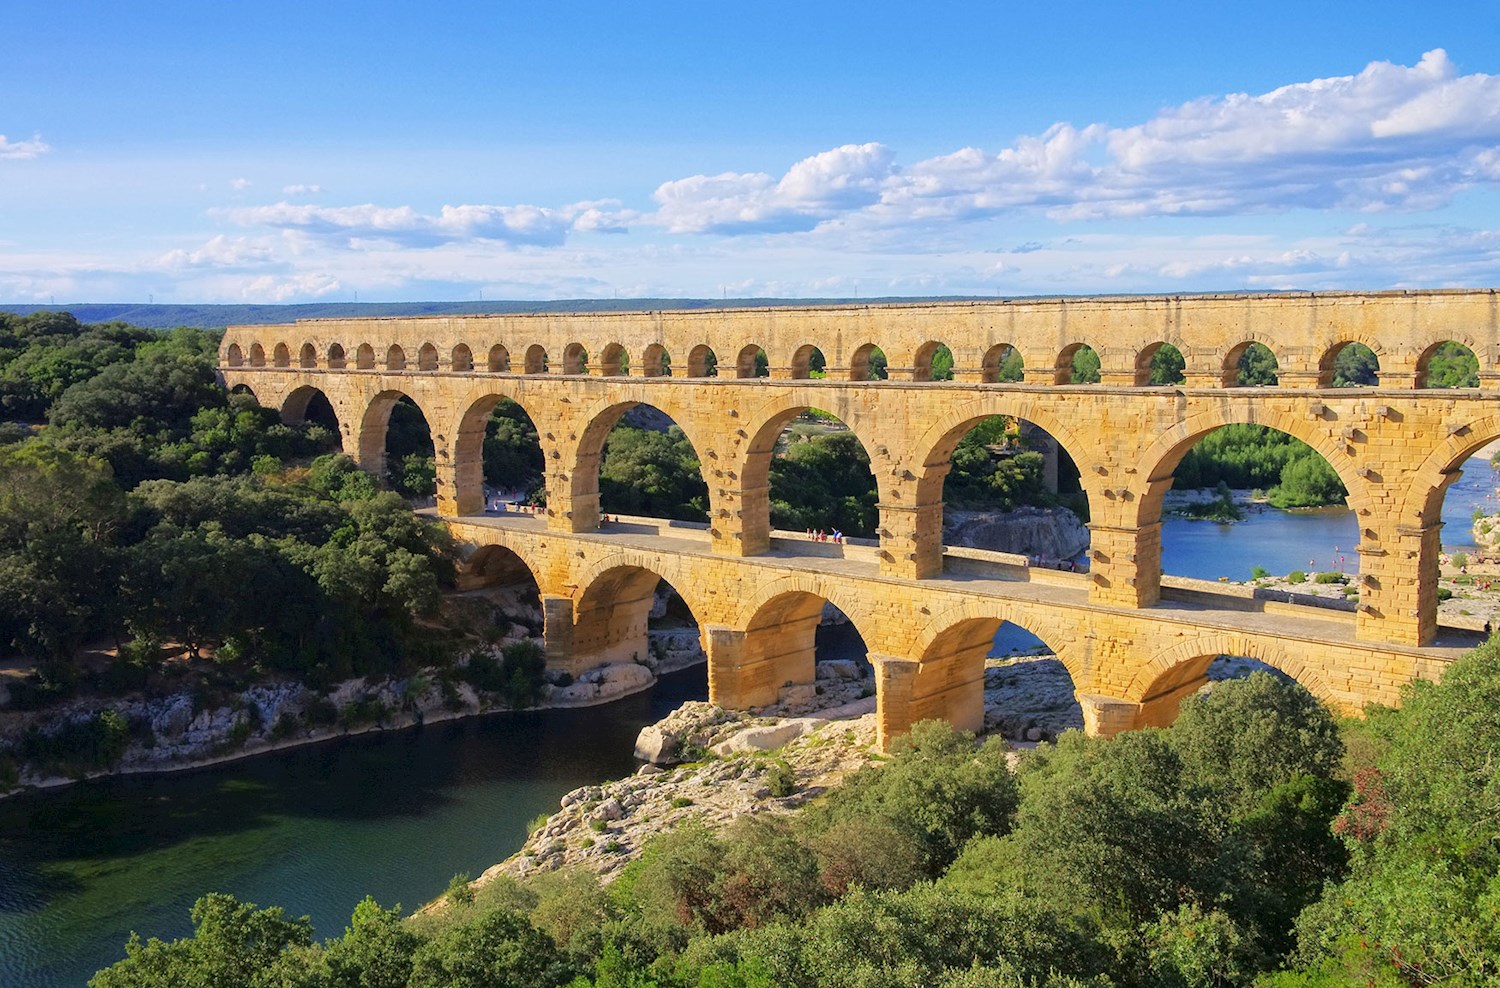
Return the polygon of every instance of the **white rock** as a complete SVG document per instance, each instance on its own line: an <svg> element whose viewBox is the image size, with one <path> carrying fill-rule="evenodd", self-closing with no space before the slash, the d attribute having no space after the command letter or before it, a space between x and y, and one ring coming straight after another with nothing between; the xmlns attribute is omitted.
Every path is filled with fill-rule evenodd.
<svg viewBox="0 0 1500 988"><path fill-rule="evenodd" d="M816 663L816 678L820 680L859 680L861 676L858 664L853 660L842 659L824 661Z"/></svg>
<svg viewBox="0 0 1500 988"><path fill-rule="evenodd" d="M822 725L822 721L814 718L794 718L774 725L748 728L737 733L729 739L714 746L712 750L720 756L729 756L745 752L776 749Z"/></svg>

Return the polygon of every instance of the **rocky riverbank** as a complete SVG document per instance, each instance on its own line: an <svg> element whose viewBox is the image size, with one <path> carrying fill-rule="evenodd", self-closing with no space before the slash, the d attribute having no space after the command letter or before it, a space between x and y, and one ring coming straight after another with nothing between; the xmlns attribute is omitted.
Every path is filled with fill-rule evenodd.
<svg viewBox="0 0 1500 988"><path fill-rule="evenodd" d="M1089 546L1089 531L1075 513L1065 508L1022 507L1011 511L967 511L950 508L945 510L943 538L946 545L1014 553L1049 560L1066 560L1075 558Z"/></svg>

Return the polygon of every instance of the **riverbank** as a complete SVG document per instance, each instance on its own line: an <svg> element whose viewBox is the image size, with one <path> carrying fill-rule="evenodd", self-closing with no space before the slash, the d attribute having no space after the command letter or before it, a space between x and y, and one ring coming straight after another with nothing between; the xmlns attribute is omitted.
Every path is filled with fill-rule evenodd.
<svg viewBox="0 0 1500 988"><path fill-rule="evenodd" d="M281 681L252 686L224 702L206 702L202 693L186 690L152 698L139 694L107 699L84 697L38 711L0 711L0 755L23 750L28 732L35 732L66 752L78 747L73 738L94 731L103 714L111 711L129 731L117 761L105 767L51 770L23 762L12 781L0 776L0 799L33 790L54 789L88 779L196 770L272 753L370 733L395 731L511 710L499 697L444 676L444 670L425 669L405 677L346 680L324 695L297 682ZM540 702L520 709L539 710L596 706L650 689L664 675L706 661L694 629L670 628L650 632L652 648L642 663L623 663L591 669L577 679L544 684Z"/></svg>

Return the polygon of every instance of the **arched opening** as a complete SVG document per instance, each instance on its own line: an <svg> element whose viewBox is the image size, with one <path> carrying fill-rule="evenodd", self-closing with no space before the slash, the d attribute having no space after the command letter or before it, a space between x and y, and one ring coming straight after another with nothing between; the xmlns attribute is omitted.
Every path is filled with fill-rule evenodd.
<svg viewBox="0 0 1500 988"><path fill-rule="evenodd" d="M756 344L749 344L740 351L736 361L736 377L742 379L769 377L769 367L768 358L763 348Z"/></svg>
<svg viewBox="0 0 1500 988"><path fill-rule="evenodd" d="M588 354L581 344L576 342L568 345L565 350L564 359L563 373L567 375L579 375L587 372Z"/></svg>
<svg viewBox="0 0 1500 988"><path fill-rule="evenodd" d="M1478 361L1472 349L1456 341L1449 340L1432 345L1419 357L1417 368L1417 379L1421 388L1474 388L1479 386Z"/></svg>
<svg viewBox="0 0 1500 988"><path fill-rule="evenodd" d="M1481 630L1485 624L1500 626L1500 466L1500 456L1493 455L1493 445L1500 440L1500 430L1492 422L1456 435L1447 450L1428 458L1401 513L1426 535L1413 559L1417 582L1416 592L1419 626L1424 638L1442 624L1444 641L1461 640L1452 629Z"/></svg>
<svg viewBox="0 0 1500 988"><path fill-rule="evenodd" d="M1140 386L1169 386L1185 383L1185 360L1180 350L1172 343L1158 342L1141 350L1137 358L1135 373L1135 385Z"/></svg>
<svg viewBox="0 0 1500 988"><path fill-rule="evenodd" d="M614 519L621 515L665 519L707 525L709 496L699 457L691 441L670 417L652 405L623 402L607 410L590 424L580 442L579 459L573 477L575 501L597 494L601 518Z"/></svg>
<svg viewBox="0 0 1500 988"><path fill-rule="evenodd" d="M1054 740L1064 730L1084 728L1083 714L1075 696L1075 684L1068 669L1047 643L1023 626L994 617L966 618L938 633L922 652L912 689L911 722L943 718L959 729L980 732L998 731L1009 740L1022 743Z"/></svg>
<svg viewBox="0 0 1500 988"><path fill-rule="evenodd" d="M982 364L982 382L987 383L1016 383L1024 380L1024 364L1019 350L1011 344L1001 343L991 347L986 351Z"/></svg>
<svg viewBox="0 0 1500 988"><path fill-rule="evenodd" d="M454 444L456 498L460 515L474 513L544 515L547 501L545 482L545 456L534 420L520 404L502 395L491 394L479 398L470 405L460 422Z"/></svg>
<svg viewBox="0 0 1500 988"><path fill-rule="evenodd" d="M718 359L712 348L705 344L699 344L690 351L688 359L688 376L694 378L718 377Z"/></svg>
<svg viewBox="0 0 1500 988"><path fill-rule="evenodd" d="M431 372L438 370L438 353L436 348L431 342L422 344L418 352L418 371Z"/></svg>
<svg viewBox="0 0 1500 988"><path fill-rule="evenodd" d="M613 376L628 375L630 366L628 354L620 344L611 343L606 345L600 357L600 371L603 376ZM587 359L586 353L582 359L586 365Z"/></svg>
<svg viewBox="0 0 1500 988"><path fill-rule="evenodd" d="M612 567L594 577L575 602L571 638L574 671L604 665L623 664L642 666L659 675L701 663L705 657L692 604L673 585L653 571L633 564ZM707 696L706 668L693 678L681 699Z"/></svg>
<svg viewBox="0 0 1500 988"><path fill-rule="evenodd" d="M326 394L320 389L304 385L292 391L284 400L281 410L282 421L289 425L306 422L326 431L327 436L320 434L311 438L330 449L340 449L342 445L341 429L336 412Z"/></svg>
<svg viewBox="0 0 1500 988"><path fill-rule="evenodd" d="M255 367L264 367L266 363L265 351L262 345L258 342L253 344L250 349L249 362L250 366Z"/></svg>
<svg viewBox="0 0 1500 988"><path fill-rule="evenodd" d="M388 371L404 371L406 368L406 360L403 348L398 345L392 345L387 352L385 366Z"/></svg>
<svg viewBox="0 0 1500 988"><path fill-rule="evenodd" d="M526 350L524 369L525 374L536 374L547 373L550 369L548 353L540 344L533 344Z"/></svg>
<svg viewBox="0 0 1500 988"><path fill-rule="evenodd" d="M510 642L528 638L542 644L544 632L544 620L538 583L530 567L517 553L505 546L492 544L479 547L461 565L458 576L458 587L464 594L446 605L462 613L462 626L488 648L492 656Z"/></svg>
<svg viewBox="0 0 1500 988"><path fill-rule="evenodd" d="M310 342L302 344L299 354L299 367L303 369L311 369L316 368L317 362L316 350Z"/></svg>
<svg viewBox="0 0 1500 988"><path fill-rule="evenodd" d="M1091 346L1081 343L1075 343L1066 347L1060 352L1056 362L1054 384L1096 384L1100 382L1100 371L1101 363L1098 354Z"/></svg>
<svg viewBox="0 0 1500 988"><path fill-rule="evenodd" d="M379 394L372 400L363 417L360 433L360 464L370 470L379 465L385 482L404 497L420 502L432 497L436 491L434 448L431 430L423 412L410 397L398 391L387 391Z"/></svg>
<svg viewBox="0 0 1500 988"><path fill-rule="evenodd" d="M954 359L951 349L945 344L935 341L929 341L921 346L917 351L914 358L913 379L917 381L952 381L954 373Z"/></svg>
<svg viewBox="0 0 1500 988"><path fill-rule="evenodd" d="M278 368L289 368L291 365L291 360L289 348L284 342L278 342L275 347L273 353L273 359L274 365Z"/></svg>
<svg viewBox="0 0 1500 988"><path fill-rule="evenodd" d="M373 347L369 344L361 344L356 353L356 369L367 370L375 368L375 355Z"/></svg>
<svg viewBox="0 0 1500 988"><path fill-rule="evenodd" d="M670 354L659 344L651 344L644 351L642 357L642 374L647 377L666 376L672 376Z"/></svg>
<svg viewBox="0 0 1500 988"><path fill-rule="evenodd" d="M232 343L229 347L226 355L227 365L233 368L237 368L243 365L244 361L243 353L240 347L237 343Z"/></svg>
<svg viewBox="0 0 1500 988"><path fill-rule="evenodd" d="M1379 369L1378 358L1371 348L1357 341L1345 341L1330 347L1320 359L1317 383L1319 387L1373 387L1379 385Z"/></svg>
<svg viewBox="0 0 1500 988"><path fill-rule="evenodd" d="M826 362L822 351L814 345L807 344L798 348L793 354L791 366L791 375L793 379L826 378Z"/></svg>
<svg viewBox="0 0 1500 988"><path fill-rule="evenodd" d="M1171 476L1171 490L1143 500L1142 523L1160 520L1161 566L1163 573L1200 580L1250 582L1260 588L1329 597L1353 605L1357 597L1359 558L1354 548L1360 541L1357 520L1346 504L1346 485L1325 456L1288 433L1255 424L1232 424L1187 438L1153 473L1153 478Z"/></svg>
<svg viewBox="0 0 1500 988"><path fill-rule="evenodd" d="M1331 698L1326 684L1296 659L1285 656L1277 647L1265 645L1253 637L1231 636L1213 636L1211 642L1187 642L1173 649L1170 655L1158 656L1144 675L1151 677L1142 690L1135 727L1168 727L1176 720L1183 702L1212 690L1213 684L1233 679L1243 679L1260 671L1287 682L1296 682L1325 702Z"/></svg>
<svg viewBox="0 0 1500 988"><path fill-rule="evenodd" d="M865 638L844 611L820 594L797 589L776 595L759 606L749 622L743 640L740 662L741 681L759 684L745 699L749 704L758 706L779 702L798 706L808 704L811 698L805 695L818 679L863 679L871 674ZM819 663L839 669L836 675L820 676Z"/></svg>
<svg viewBox="0 0 1500 988"><path fill-rule="evenodd" d="M253 389L248 385L244 383L237 383L229 389L231 395L243 395L255 400L258 405L259 400Z"/></svg>
<svg viewBox="0 0 1500 988"><path fill-rule="evenodd" d="M487 363L487 370L491 373L506 373L510 371L510 355L508 349L500 344L496 344L490 348Z"/></svg>
<svg viewBox="0 0 1500 988"><path fill-rule="evenodd" d="M334 343L329 346L327 361L327 366L331 369L337 369L341 370L346 368L346 356L344 348L339 343Z"/></svg>
<svg viewBox="0 0 1500 988"><path fill-rule="evenodd" d="M1273 352L1264 344L1254 341L1247 341L1231 349L1227 355L1222 370L1222 387L1245 387L1276 386L1278 382L1278 362Z"/></svg>
<svg viewBox="0 0 1500 988"><path fill-rule="evenodd" d="M808 407L785 411L764 425L751 444L745 470L745 486L748 490L764 484L768 489L770 527L833 544L836 538L875 538L879 520L877 485L864 444L842 420L825 410Z"/></svg>
<svg viewBox="0 0 1500 988"><path fill-rule="evenodd" d="M1081 483L1080 471L1070 454L1055 437L1033 422L1002 414L972 418L952 428L925 459L925 463L949 463L946 474L937 479L938 490L919 494L919 503L942 503L942 545L1025 556L1029 565L1075 571L1087 568L1089 504Z"/></svg>
<svg viewBox="0 0 1500 988"><path fill-rule="evenodd" d="M450 358L450 369L456 373L465 373L472 372L474 368L472 350L465 344L460 343L453 348Z"/></svg>
<svg viewBox="0 0 1500 988"><path fill-rule="evenodd" d="M887 356L881 348L872 343L868 343L854 350L850 363L850 381L872 381L889 379Z"/></svg>

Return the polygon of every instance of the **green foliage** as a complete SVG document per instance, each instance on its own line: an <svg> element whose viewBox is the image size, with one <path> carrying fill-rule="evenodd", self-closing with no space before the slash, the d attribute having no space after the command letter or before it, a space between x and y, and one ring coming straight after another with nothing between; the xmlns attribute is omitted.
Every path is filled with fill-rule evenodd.
<svg viewBox="0 0 1500 988"><path fill-rule="evenodd" d="M1314 452L1291 460L1282 467L1279 483L1268 492L1268 502L1279 508L1310 507L1338 503L1347 496L1347 491L1337 474L1324 458Z"/></svg>
<svg viewBox="0 0 1500 988"><path fill-rule="evenodd" d="M1096 351L1087 346L1081 346L1074 352L1071 362L1071 370L1068 384L1094 384L1100 382L1100 359Z"/></svg>
<svg viewBox="0 0 1500 988"><path fill-rule="evenodd" d="M89 982L90 988L168 988L172 986L244 986L248 988L278 988L290 982L298 968L306 965L297 952L312 945L312 929L307 918L287 920L279 906L263 910L223 894L212 894L199 899L192 908L193 936L168 943L153 937L144 943L134 934L126 946L127 958L97 973Z"/></svg>
<svg viewBox="0 0 1500 988"><path fill-rule="evenodd" d="M85 720L68 720L46 731L36 726L30 727L20 740L17 750L22 759L47 773L76 777L110 768L117 764L129 745L131 732L127 719L115 709L106 709Z"/></svg>
<svg viewBox="0 0 1500 988"><path fill-rule="evenodd" d="M521 406L507 398L498 403L489 421L483 446L483 469L485 483L498 490L526 492L529 500L536 502L544 501L544 459L535 425Z"/></svg>
<svg viewBox="0 0 1500 988"><path fill-rule="evenodd" d="M1374 386L1378 385L1378 360L1373 351L1366 345L1356 342L1351 342L1340 349L1335 358L1333 382L1333 387Z"/></svg>
<svg viewBox="0 0 1500 988"><path fill-rule="evenodd" d="M1008 347L1001 359L997 377L997 381L1007 383L1020 382L1024 380L1024 369L1023 360L1019 351L1013 347Z"/></svg>
<svg viewBox="0 0 1500 988"><path fill-rule="evenodd" d="M692 445L678 427L672 426L665 433L619 425L610 434L605 446L600 472L600 507L603 512L641 515L691 521L707 520L708 488L701 475L699 462Z"/></svg>
<svg viewBox="0 0 1500 988"><path fill-rule="evenodd" d="M342 937L329 942L324 953L328 988L405 988L412 972L414 955L423 939L408 928L401 919L399 907L386 910L368 896L354 908L350 924Z"/></svg>
<svg viewBox="0 0 1500 988"><path fill-rule="evenodd" d="M1256 580L1265 579L1271 576L1270 572L1263 567L1257 565L1252 567L1251 572L1251 577Z"/></svg>
<svg viewBox="0 0 1500 988"><path fill-rule="evenodd" d="M1318 584L1328 585L1333 584L1343 584L1347 582L1347 578L1343 573L1326 572L1316 574L1313 581Z"/></svg>
<svg viewBox="0 0 1500 988"><path fill-rule="evenodd" d="M1433 388L1478 387L1478 361L1471 349L1457 342L1448 341L1439 345L1428 361L1426 377L1422 387Z"/></svg>
<svg viewBox="0 0 1500 988"><path fill-rule="evenodd" d="M878 497L868 455L855 434L846 431L814 436L791 444L786 453L773 459L770 466L771 518L774 527L799 531L807 529L838 530L849 536L866 537L873 535L878 518Z"/></svg>
<svg viewBox="0 0 1500 988"><path fill-rule="evenodd" d="M559 983L563 975L562 960L553 942L524 917L508 910L499 909L471 923L453 927L421 945L414 953L409 988L531 988Z"/></svg>
<svg viewBox="0 0 1500 988"><path fill-rule="evenodd" d="M1010 510L1022 504L1047 504L1054 500L1046 491L1043 477L1044 459L1040 453L1027 450L1019 437L1008 433L1008 421L1000 416L994 416L980 422L960 440L951 457L952 466L944 484L944 502L966 509Z"/></svg>
<svg viewBox="0 0 1500 988"><path fill-rule="evenodd" d="M1307 576L1305 572L1301 570L1293 570L1287 574L1286 581L1291 584L1300 584L1307 582Z"/></svg>
<svg viewBox="0 0 1500 988"><path fill-rule="evenodd" d="M1162 386L1180 384L1185 381L1185 360L1179 349L1170 344L1163 344L1153 352L1150 362L1148 383L1153 386Z"/></svg>
<svg viewBox="0 0 1500 988"><path fill-rule="evenodd" d="M767 767L764 778L772 796L778 798L790 796L798 790L796 773L785 759L776 759Z"/></svg>
<svg viewBox="0 0 1500 988"><path fill-rule="evenodd" d="M1256 386L1275 386L1278 382L1278 364L1272 351L1263 344L1256 342L1250 344L1242 354L1238 362L1235 383L1237 387Z"/></svg>
<svg viewBox="0 0 1500 988"><path fill-rule="evenodd" d="M933 353L931 365L931 381L949 381L953 380L954 357L950 348L944 344L940 344Z"/></svg>
<svg viewBox="0 0 1500 988"><path fill-rule="evenodd" d="M475 893L471 883L471 876L466 872L459 872L452 876L444 894L449 903L453 905L469 905L473 903L475 898Z"/></svg>

